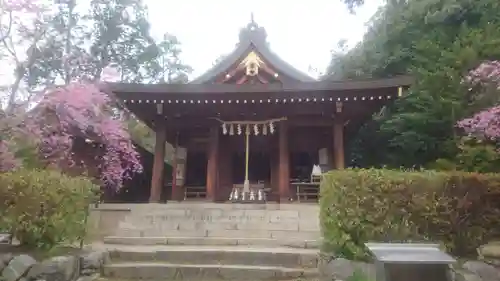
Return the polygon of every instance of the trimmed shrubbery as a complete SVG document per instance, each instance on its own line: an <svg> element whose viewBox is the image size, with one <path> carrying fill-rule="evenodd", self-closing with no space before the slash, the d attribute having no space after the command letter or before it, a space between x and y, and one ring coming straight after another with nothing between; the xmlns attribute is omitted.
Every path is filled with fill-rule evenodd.
<svg viewBox="0 0 500 281"><path fill-rule="evenodd" d="M94 201L98 187L92 183L90 179L82 177L69 177L57 171L45 170L31 170L21 169L16 171L0 174L0 230L10 232L26 246L42 248L50 248L56 245L75 242L85 234L85 219L88 205Z"/></svg>
<svg viewBox="0 0 500 281"><path fill-rule="evenodd" d="M429 241L441 243L453 254L463 256L475 254L477 247L491 239L500 235L500 175L456 172L413 171L409 172L378 169L349 169L341 171L332 171L324 176L321 186L321 224L324 240L324 251L350 259L364 259L368 257L364 244L369 241L379 242L398 241Z"/></svg>

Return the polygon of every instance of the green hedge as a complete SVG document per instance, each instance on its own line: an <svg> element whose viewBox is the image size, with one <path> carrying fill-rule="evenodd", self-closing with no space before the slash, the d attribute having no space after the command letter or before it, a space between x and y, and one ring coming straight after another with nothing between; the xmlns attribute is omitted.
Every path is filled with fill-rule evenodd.
<svg viewBox="0 0 500 281"><path fill-rule="evenodd" d="M24 245L31 247L48 248L65 243L72 243L83 237L86 225L85 221L87 206L95 199L97 188L89 179L82 177L70 177L57 171L45 170L30 170L22 169L17 171L0 174L0 230L12 232Z"/></svg>
<svg viewBox="0 0 500 281"><path fill-rule="evenodd" d="M339 256L352 259L365 259L369 256L364 246L367 241L380 242L429 241L441 243L453 254L461 256L475 255L478 246L500 235L500 175L457 172L414 171L410 172L376 169L350 169L341 171L333 171L325 175L321 184L321 225L324 238L323 251Z"/></svg>

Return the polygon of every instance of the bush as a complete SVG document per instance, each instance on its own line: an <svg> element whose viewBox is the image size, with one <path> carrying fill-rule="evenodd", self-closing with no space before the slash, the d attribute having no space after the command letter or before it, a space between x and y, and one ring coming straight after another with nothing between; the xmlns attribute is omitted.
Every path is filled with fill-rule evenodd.
<svg viewBox="0 0 500 281"><path fill-rule="evenodd" d="M369 256L363 244L369 241L382 242L427 241L442 243L452 254L463 256L475 254L478 246L500 234L500 175L457 172L410 171L410 172L370 169L349 169L341 171L332 171L324 176L321 186L321 225L324 239L323 250L348 259L365 259Z"/></svg>
<svg viewBox="0 0 500 281"><path fill-rule="evenodd" d="M0 229L12 232L16 238L20 240L22 244L30 247L49 248L62 243L73 243L85 234L85 221L87 206L95 199L97 188L89 179L81 177L69 177L57 171L45 170L30 170L23 169L12 172L0 174Z"/></svg>

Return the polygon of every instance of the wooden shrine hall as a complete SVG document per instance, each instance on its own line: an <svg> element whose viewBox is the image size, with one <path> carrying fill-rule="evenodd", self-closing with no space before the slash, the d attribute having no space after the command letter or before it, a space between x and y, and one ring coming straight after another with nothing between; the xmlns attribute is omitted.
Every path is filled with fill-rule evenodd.
<svg viewBox="0 0 500 281"><path fill-rule="evenodd" d="M184 200L192 197L219 202L241 198L283 202L295 199L297 190L291 187L298 182L310 182L313 167L321 167L322 171L330 169L343 169L345 165L344 152L346 128L357 128L384 105L402 95L403 91L413 82L409 75L382 79L338 81L319 81L297 70L275 55L270 49L265 30L252 20L239 34L239 42L234 51L207 72L187 84L142 84L106 83L105 90L115 94L129 110L156 132L156 142L149 202L159 202L161 193L166 184L164 172L165 142L170 143L174 147L173 172L169 200Z"/></svg>

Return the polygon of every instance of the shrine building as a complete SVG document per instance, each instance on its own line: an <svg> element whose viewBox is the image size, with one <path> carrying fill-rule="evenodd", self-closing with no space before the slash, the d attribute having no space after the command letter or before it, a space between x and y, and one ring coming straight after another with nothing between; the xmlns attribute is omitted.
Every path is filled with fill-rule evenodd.
<svg viewBox="0 0 500 281"><path fill-rule="evenodd" d="M240 33L239 42L234 50L210 70L187 84L146 84L106 83L106 90L115 94L131 112L156 132L156 138L151 185L142 189L150 188L149 202L160 202L161 192L169 192L168 200L180 200L200 199L217 202L245 200L286 202L300 199L300 186L317 190L304 192L306 199L317 196L318 185L312 178L313 168L322 172L331 169L341 169L345 167L345 144L349 142L348 132L354 132L384 105L398 98L413 81L408 75L382 79L334 81L319 81L299 71L281 59L271 51L264 28L260 27L252 20ZM166 141L175 148L171 181L167 183L164 163Z"/></svg>

